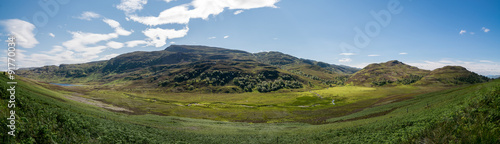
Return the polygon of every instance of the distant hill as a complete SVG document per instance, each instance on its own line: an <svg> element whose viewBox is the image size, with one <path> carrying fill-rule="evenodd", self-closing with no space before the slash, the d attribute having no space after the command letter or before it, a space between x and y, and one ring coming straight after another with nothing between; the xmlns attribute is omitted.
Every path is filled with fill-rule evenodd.
<svg viewBox="0 0 500 144"><path fill-rule="evenodd" d="M436 69L434 70L428 75L424 77L420 81L415 84L420 85L454 85L469 84L480 83L489 81L489 78L486 77L467 70L466 68L459 66L444 66L446 67Z"/></svg>
<svg viewBox="0 0 500 144"><path fill-rule="evenodd" d="M416 67L407 65L397 60L394 60L383 63L373 64L369 65L352 75L347 82L349 84L363 86L384 86L407 85L433 85L448 86L479 83L490 81L488 77L482 76L470 71L463 67L457 66L445 66L445 67L436 69L432 71L427 70L423 70Z"/></svg>
<svg viewBox="0 0 500 144"><path fill-rule="evenodd" d="M497 79L500 78L500 75L487 75L486 77L493 79Z"/></svg>
<svg viewBox="0 0 500 144"><path fill-rule="evenodd" d="M367 86L376 86L395 85L402 84L406 85L411 84L416 82L426 75L431 72L427 70L423 70L413 66L408 65L396 60L392 60L394 61L389 61L384 63L372 64L369 65L352 75L347 82L354 85Z"/></svg>
<svg viewBox="0 0 500 144"><path fill-rule="evenodd" d="M250 53L245 51L205 46L181 45L172 45L161 51L144 52L140 51L123 54L109 60L78 64L62 64L58 66L48 66L19 70L18 75L46 82L63 83L81 83L107 85L111 85L115 88L128 89L134 89L139 88L148 89L169 90L175 92L191 91L210 92L242 92L255 91L266 92L284 89L297 89L316 86L325 87L335 85L343 85L347 79L349 74L355 73L359 69L346 66L340 66L309 60L302 59L278 52L262 53Z"/></svg>

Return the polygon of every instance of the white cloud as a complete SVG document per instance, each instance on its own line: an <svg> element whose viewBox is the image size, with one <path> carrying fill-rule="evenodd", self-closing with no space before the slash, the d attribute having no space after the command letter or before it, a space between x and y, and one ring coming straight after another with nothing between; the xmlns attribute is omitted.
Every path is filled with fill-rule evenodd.
<svg viewBox="0 0 500 144"><path fill-rule="evenodd" d="M120 54L108 54L110 55L106 55L99 59L100 60L108 60L115 57L119 55Z"/></svg>
<svg viewBox="0 0 500 144"><path fill-rule="evenodd" d="M133 31L128 31L124 29L120 26L120 23L114 20L110 19L106 19L108 18L102 20L109 25L111 27L115 29L116 34L126 36L130 35Z"/></svg>
<svg viewBox="0 0 500 144"><path fill-rule="evenodd" d="M483 27L482 26L482 30L486 33L490 31L490 29Z"/></svg>
<svg viewBox="0 0 500 144"><path fill-rule="evenodd" d="M227 35L222 38L226 39L230 37L229 36Z"/></svg>
<svg viewBox="0 0 500 144"><path fill-rule="evenodd" d="M461 66L466 68L471 71L484 75L499 75L500 73L500 67L499 63L494 62L492 63L481 63L471 62L456 60L452 60L444 59L446 60L434 61L428 61L413 63L407 63L407 64L418 67L424 69L432 70L446 66Z"/></svg>
<svg viewBox="0 0 500 144"><path fill-rule="evenodd" d="M175 44L175 42L170 42L170 44Z"/></svg>
<svg viewBox="0 0 500 144"><path fill-rule="evenodd" d="M135 40L126 42L124 43L128 46L126 47L135 47L139 45L149 44L147 43L149 42L142 40Z"/></svg>
<svg viewBox="0 0 500 144"><path fill-rule="evenodd" d="M166 41L167 39L180 38L185 36L189 30L188 26L183 29L179 30L172 29L150 28L143 31L144 35L145 35L149 38L150 42L150 44L155 46L156 47L161 47L165 45L166 45Z"/></svg>
<svg viewBox="0 0 500 144"><path fill-rule="evenodd" d="M20 50L20 51L16 57L23 60L21 65L20 63L20 67L38 67L46 65L55 65L73 63L83 63L92 61L98 59L100 53L109 48L116 48L114 49L122 48L125 44L119 42L111 41L109 40L118 38L119 36L128 35L133 32L124 30L117 21L109 19L103 19L103 22L107 23L111 28L115 29L115 31L111 33L103 33L105 34L82 32L80 31L68 32L72 34L72 39L64 42L60 45L53 46L52 50L41 53L37 53L29 55L24 54L25 51ZM144 43L148 43L145 40ZM106 56L111 57L112 55Z"/></svg>
<svg viewBox="0 0 500 144"><path fill-rule="evenodd" d="M76 17L76 18L89 21L95 18L97 18L101 17L100 15L94 12L88 11L83 12L80 16Z"/></svg>
<svg viewBox="0 0 500 144"><path fill-rule="evenodd" d="M341 53L338 55L343 55L348 56L355 55L355 53Z"/></svg>
<svg viewBox="0 0 500 144"><path fill-rule="evenodd" d="M238 10L234 12L234 15L237 15L245 11L241 10Z"/></svg>
<svg viewBox="0 0 500 144"><path fill-rule="evenodd" d="M404 55L409 54L405 52L401 52L401 53L398 54L400 55Z"/></svg>
<svg viewBox="0 0 500 144"><path fill-rule="evenodd" d="M118 38L118 34L114 33L104 34L88 33L84 32L69 32L73 35L71 40L64 42L61 44L70 50L79 51L77 52L86 51L87 45L92 45L102 41L106 41L111 39Z"/></svg>
<svg viewBox="0 0 500 144"><path fill-rule="evenodd" d="M339 59L339 62L345 63L346 62L350 62L353 60L349 58L341 58L343 59Z"/></svg>
<svg viewBox="0 0 500 144"><path fill-rule="evenodd" d="M167 24L185 24L189 23L190 19L200 18L206 20L210 15L215 16L223 12L225 8L232 9L241 9L239 10L267 7L271 7L276 8L275 4L280 0L255 0L251 1L245 0L194 0L190 3L177 6L167 9L163 11L157 16L138 16L134 14L128 15L131 20L147 25L153 26ZM142 4L140 8L142 9Z"/></svg>
<svg viewBox="0 0 500 144"><path fill-rule="evenodd" d="M54 54L58 52L60 52L64 50L64 47L56 45L57 46L53 46L53 48L51 51L45 52L49 54Z"/></svg>
<svg viewBox="0 0 500 144"><path fill-rule="evenodd" d="M175 0L163 0L168 3L173 1L177 1Z"/></svg>
<svg viewBox="0 0 500 144"><path fill-rule="evenodd" d="M381 56L376 54L367 55L370 57L374 57Z"/></svg>
<svg viewBox="0 0 500 144"><path fill-rule="evenodd" d="M143 5L147 4L147 0L121 0L121 2L120 4L116 6L116 8L121 10L127 13L132 13L138 10L142 10L143 9Z"/></svg>
<svg viewBox="0 0 500 144"><path fill-rule="evenodd" d="M487 60L480 60L480 62L485 63L495 63L493 61Z"/></svg>
<svg viewBox="0 0 500 144"><path fill-rule="evenodd" d="M56 36L52 33L49 33L49 36L54 37Z"/></svg>
<svg viewBox="0 0 500 144"><path fill-rule="evenodd" d="M5 30L11 34L13 34L16 38L17 45L18 45L25 48L32 48L36 46L39 43L35 37L35 35L33 31L36 27L32 24L28 22L22 20L16 19L7 19L9 20L4 20L0 21L0 25L2 25L5 29Z"/></svg>
<svg viewBox="0 0 500 144"><path fill-rule="evenodd" d="M215 39L217 37L210 37L207 39Z"/></svg>
<svg viewBox="0 0 500 144"><path fill-rule="evenodd" d="M114 41L111 41L106 44L106 45L111 48L115 49L119 49L123 47L125 45L122 43Z"/></svg>
<svg viewBox="0 0 500 144"><path fill-rule="evenodd" d="M462 30L458 33L461 35L467 32L465 31L467 30Z"/></svg>

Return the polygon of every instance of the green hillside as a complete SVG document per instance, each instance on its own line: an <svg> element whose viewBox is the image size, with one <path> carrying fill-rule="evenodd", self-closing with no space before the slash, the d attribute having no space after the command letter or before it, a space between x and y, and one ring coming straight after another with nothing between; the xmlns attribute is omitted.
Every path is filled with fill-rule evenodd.
<svg viewBox="0 0 500 144"><path fill-rule="evenodd" d="M347 82L354 85L367 86L376 86L399 85L408 85L416 82L429 73L431 71L418 69L417 67L407 65L397 60L392 60L394 61L390 61L383 63L375 64L371 64L367 66L361 70L352 75Z"/></svg>
<svg viewBox="0 0 500 144"><path fill-rule="evenodd" d="M63 88L46 84L18 77L16 88L16 137L7 136L5 132L11 130L6 126L7 107L0 107L0 124L5 126L1 128L0 143L238 143L242 142L255 143L418 143L422 142L431 143L499 143L500 125L500 81L495 81L423 94L413 94L411 99L384 104L380 103L356 112L333 117L326 123L315 125L303 123L248 123L217 121L185 118L172 116L160 116L148 114L135 115L113 112L99 107L78 102L66 97L71 93ZM8 97L7 90L7 76L1 75L0 82L1 105L6 105Z"/></svg>
<svg viewBox="0 0 500 144"><path fill-rule="evenodd" d="M473 72L469 71L465 68L460 66L444 66L446 67L436 69L434 70L428 75L424 77L420 81L415 84L420 85L455 85L470 84L486 82L490 79L489 78L477 74Z"/></svg>
<svg viewBox="0 0 500 144"><path fill-rule="evenodd" d="M71 83L87 85L91 84L100 85L109 85L119 89L141 89L146 88L150 90L177 92L209 92L236 93L257 91L262 92L276 91L282 89L308 89L323 88L333 85L343 85L347 79L347 75L357 71L357 69L345 66L338 66L310 60L301 59L277 52L252 54L244 51L204 46L173 45L161 51L143 52L134 52L120 55L107 61L101 61L82 64L74 64L25 69L17 72L19 75L41 81L53 83Z"/></svg>

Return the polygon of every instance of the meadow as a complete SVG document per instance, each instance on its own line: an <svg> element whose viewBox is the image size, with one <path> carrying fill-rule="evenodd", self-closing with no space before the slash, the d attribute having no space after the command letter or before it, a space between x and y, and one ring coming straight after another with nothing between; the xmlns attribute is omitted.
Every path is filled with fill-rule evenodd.
<svg viewBox="0 0 500 144"><path fill-rule="evenodd" d="M289 95L283 95L276 93L267 93L235 94L223 96L207 94L182 94L164 96L151 93L122 93L110 90L70 91L63 88L53 88L47 84L22 78L18 80L17 94L18 106L16 110L17 122L17 137L6 136L7 127L3 126L0 134L2 143L419 143L423 142L434 143L498 143L500 131L500 81L450 88L443 90L409 86L380 88L342 87L293 93ZM65 95L79 93L84 97L97 99L116 106L128 108L138 113L116 112L67 99ZM7 79L3 74L0 78L1 97L0 118L6 119ZM258 117L268 117L262 121L250 122L237 122L239 118L252 117L252 111ZM204 116L206 112L218 117ZM331 104L331 99L336 99L336 105ZM311 106L315 104L321 105L313 107L298 107L301 106ZM181 115L192 112L193 116ZM193 102L201 105L189 106ZM310 118L324 121L314 122ZM6 125L6 121L1 121L1 125ZM218 116L225 113L229 116ZM236 113L241 114L233 118ZM324 98L318 98L317 94Z"/></svg>

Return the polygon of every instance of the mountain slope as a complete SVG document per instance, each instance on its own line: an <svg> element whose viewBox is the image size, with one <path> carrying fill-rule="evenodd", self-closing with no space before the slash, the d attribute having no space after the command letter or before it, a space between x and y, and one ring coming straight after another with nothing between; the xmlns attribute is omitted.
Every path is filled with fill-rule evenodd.
<svg viewBox="0 0 500 144"><path fill-rule="evenodd" d="M161 51L143 52L134 52L123 54L109 60L79 64L75 64L55 66L49 66L20 70L17 74L30 78L46 82L61 83L73 83L110 85L114 88L129 89L143 88L148 89L166 89L175 92L191 91L214 92L240 92L257 90L261 92L267 92L282 89L294 89L306 87L325 87L331 84L343 84L347 78L346 74L352 73L358 69L345 66L339 66L308 60L301 59L277 52L269 54L260 53L254 54L243 51L213 47L184 45L172 45Z"/></svg>
<svg viewBox="0 0 500 144"><path fill-rule="evenodd" d="M414 84L421 85L456 85L469 84L480 83L489 81L489 78L477 74L473 72L469 71L465 68L460 66L444 66L446 67L436 69L434 70L428 75L422 78L423 79L418 82Z"/></svg>
<svg viewBox="0 0 500 144"><path fill-rule="evenodd" d="M390 85L405 84L405 85L413 83L419 80L424 76L431 72L431 71L418 69L417 67L410 66L396 60L392 60L394 61L389 61L385 63L371 64L367 66L361 70L352 75L347 82L354 85L369 86L379 86Z"/></svg>

